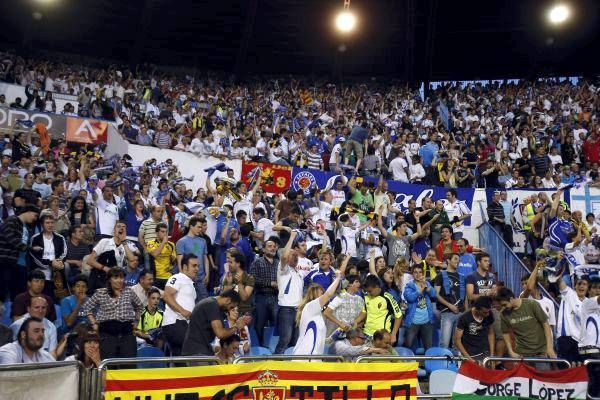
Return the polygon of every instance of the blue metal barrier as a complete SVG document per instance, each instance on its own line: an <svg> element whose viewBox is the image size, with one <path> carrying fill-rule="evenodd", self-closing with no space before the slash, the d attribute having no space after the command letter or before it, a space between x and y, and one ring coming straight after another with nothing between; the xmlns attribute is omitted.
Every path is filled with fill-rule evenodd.
<svg viewBox="0 0 600 400"><path fill-rule="evenodd" d="M479 239L479 247L483 248L490 256L493 271L497 274L498 280L504 282L504 285L513 291L517 296L522 292L521 279L524 275L531 273L531 272L511 248L505 242L501 234L497 232L487 220L487 213L482 204L480 202L479 206L484 223L478 227ZM538 284L538 287L544 296L552 300L558 308L559 306L555 299L548 293L544 287Z"/></svg>

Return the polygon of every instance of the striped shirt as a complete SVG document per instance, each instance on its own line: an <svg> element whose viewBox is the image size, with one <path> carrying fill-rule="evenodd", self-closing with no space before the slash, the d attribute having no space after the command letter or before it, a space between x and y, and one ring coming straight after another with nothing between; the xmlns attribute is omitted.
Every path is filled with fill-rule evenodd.
<svg viewBox="0 0 600 400"><path fill-rule="evenodd" d="M307 152L306 157L307 155L308 164L308 168L315 169L321 169L322 159L320 154L309 152Z"/></svg>

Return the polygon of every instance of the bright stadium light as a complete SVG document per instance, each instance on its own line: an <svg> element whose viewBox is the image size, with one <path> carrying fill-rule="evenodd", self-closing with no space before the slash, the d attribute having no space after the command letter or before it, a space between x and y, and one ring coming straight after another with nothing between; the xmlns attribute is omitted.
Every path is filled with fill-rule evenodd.
<svg viewBox="0 0 600 400"><path fill-rule="evenodd" d="M345 10L337 15L335 22L337 29L342 32L346 33L351 31L355 28L356 24L356 18L349 10Z"/></svg>
<svg viewBox="0 0 600 400"><path fill-rule="evenodd" d="M563 4L557 4L549 10L548 14L548 18L551 23L556 24L560 24L564 22L568 19L570 15L570 11L569 7Z"/></svg>

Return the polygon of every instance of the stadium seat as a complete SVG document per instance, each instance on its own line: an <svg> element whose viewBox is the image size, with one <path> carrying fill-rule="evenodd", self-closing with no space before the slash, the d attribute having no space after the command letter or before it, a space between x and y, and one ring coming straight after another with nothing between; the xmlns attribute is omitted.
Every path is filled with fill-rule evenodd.
<svg viewBox="0 0 600 400"><path fill-rule="evenodd" d="M395 349L399 356L404 356L406 357L415 355L413 351L409 348L400 346L399 347L395 347Z"/></svg>
<svg viewBox="0 0 600 400"><path fill-rule="evenodd" d="M452 394L454 384L457 374L455 371L444 369L439 369L432 372L429 379L429 394Z"/></svg>
<svg viewBox="0 0 600 400"><path fill-rule="evenodd" d="M293 347L289 347L284 351L284 355L292 355L295 347L291 346Z"/></svg>
<svg viewBox="0 0 600 400"><path fill-rule="evenodd" d="M441 369L451 370L456 372L458 370L458 366L456 362L450 359L449 361L437 360L425 360L425 369L428 374L430 374L434 371ZM453 357L453 353L449 349L445 348L437 347L432 347L425 352L425 356L442 356Z"/></svg>
<svg viewBox="0 0 600 400"><path fill-rule="evenodd" d="M164 352L160 349L156 347L148 346L144 346L137 349L137 358L159 357L163 357L165 356ZM138 364L138 368L142 369L149 368L166 368L168 363L160 362L157 363Z"/></svg>
<svg viewBox="0 0 600 400"><path fill-rule="evenodd" d="M272 353L270 349L264 347L258 346L254 346L250 348L250 350L249 355L253 356L266 355L272 355Z"/></svg>

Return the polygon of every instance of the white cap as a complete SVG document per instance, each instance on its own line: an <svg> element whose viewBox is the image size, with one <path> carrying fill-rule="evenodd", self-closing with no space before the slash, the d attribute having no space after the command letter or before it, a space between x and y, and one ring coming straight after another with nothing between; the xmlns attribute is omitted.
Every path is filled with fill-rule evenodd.
<svg viewBox="0 0 600 400"><path fill-rule="evenodd" d="M10 149L6 149L2 151L2 156L5 156L12 157L12 150Z"/></svg>

